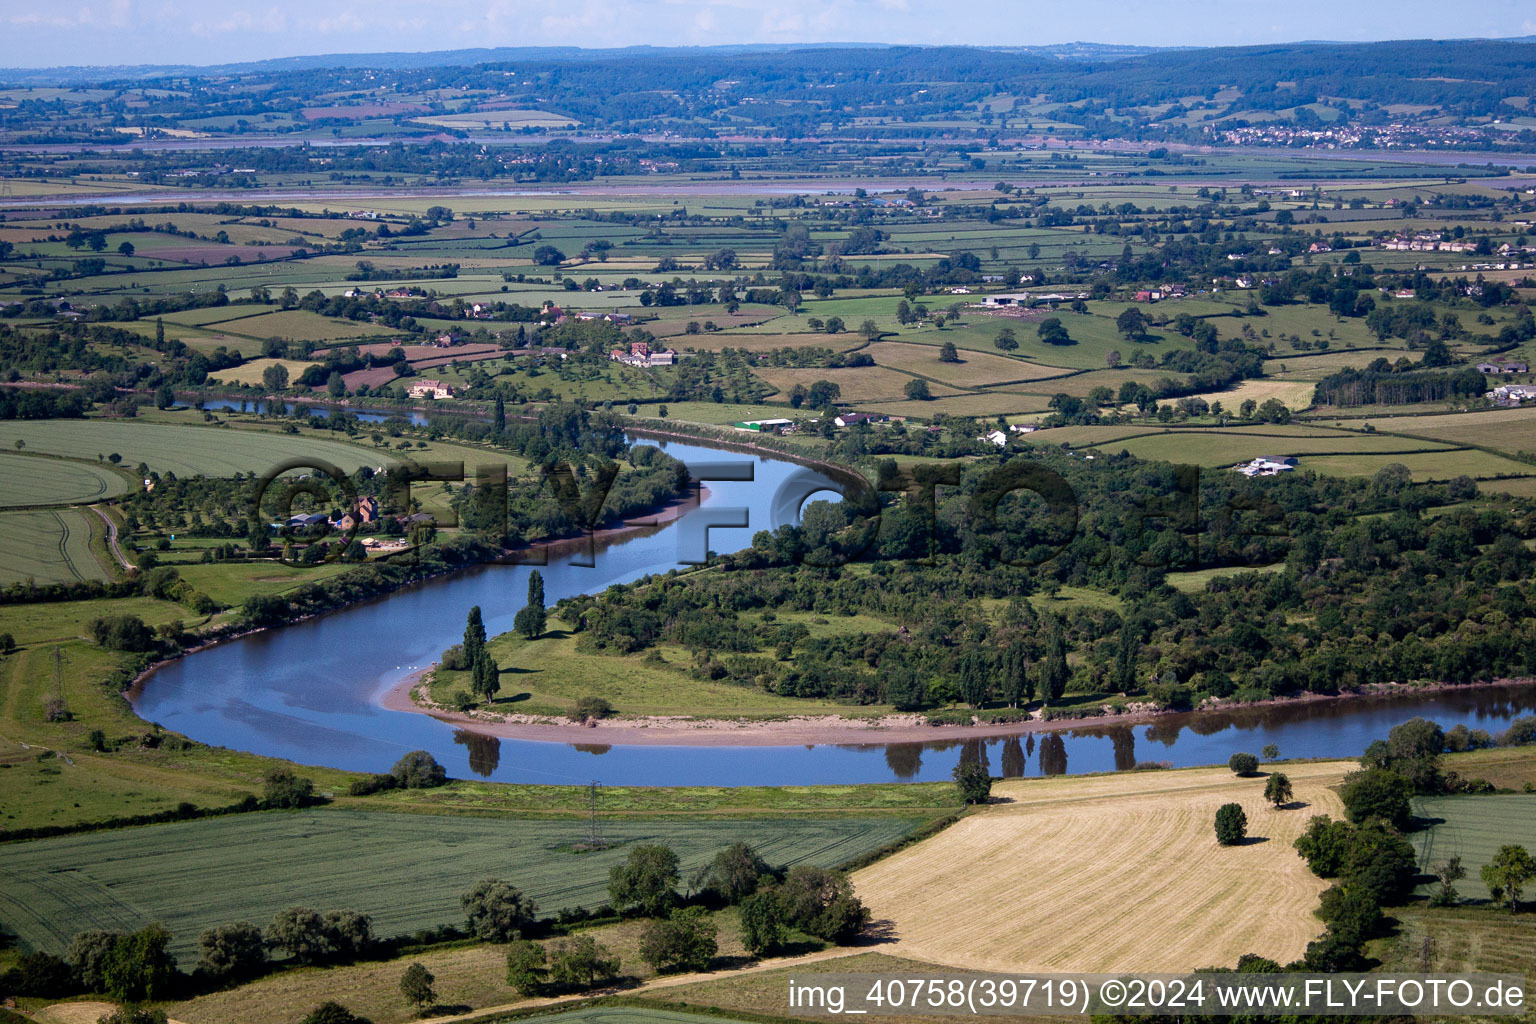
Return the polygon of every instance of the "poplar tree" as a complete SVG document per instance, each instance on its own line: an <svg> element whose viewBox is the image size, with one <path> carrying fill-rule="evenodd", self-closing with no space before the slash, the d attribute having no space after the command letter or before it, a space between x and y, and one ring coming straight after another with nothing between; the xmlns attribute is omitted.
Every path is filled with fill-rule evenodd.
<svg viewBox="0 0 1536 1024"><path fill-rule="evenodd" d="M518 612L514 621L515 628L529 640L536 639L544 633L547 621L542 573L535 570L530 573L526 606Z"/></svg>
<svg viewBox="0 0 1536 1024"><path fill-rule="evenodd" d="M483 622L481 609L478 605L471 608L468 614L466 628L464 633L463 644L465 659L468 664L473 667L484 649L487 637Z"/></svg>

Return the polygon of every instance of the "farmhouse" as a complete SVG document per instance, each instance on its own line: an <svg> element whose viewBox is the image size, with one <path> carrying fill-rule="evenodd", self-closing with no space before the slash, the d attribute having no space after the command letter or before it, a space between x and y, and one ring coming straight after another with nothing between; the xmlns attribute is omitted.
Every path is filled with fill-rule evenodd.
<svg viewBox="0 0 1536 1024"><path fill-rule="evenodd" d="M443 399L452 398L452 387L443 385L441 381L436 379L424 379L411 384L408 389L408 395L412 398Z"/></svg>
<svg viewBox="0 0 1536 1024"><path fill-rule="evenodd" d="M835 426L846 427L864 423L873 423L883 421L883 417L861 413L844 413L834 418Z"/></svg>
<svg viewBox="0 0 1536 1024"><path fill-rule="evenodd" d="M999 447L1005 447L1007 443L1007 434L1000 430L993 430L977 438L978 440L989 441Z"/></svg>
<svg viewBox="0 0 1536 1024"><path fill-rule="evenodd" d="M1260 455L1249 462L1235 467L1236 471L1248 477L1265 476L1273 476L1280 473L1294 470L1297 465L1297 458L1291 457Z"/></svg>
<svg viewBox="0 0 1536 1024"><path fill-rule="evenodd" d="M649 367L674 365L677 358L676 350L668 349L652 352L647 342L633 342L627 354L621 349L611 349L609 355L611 360L642 368Z"/></svg>

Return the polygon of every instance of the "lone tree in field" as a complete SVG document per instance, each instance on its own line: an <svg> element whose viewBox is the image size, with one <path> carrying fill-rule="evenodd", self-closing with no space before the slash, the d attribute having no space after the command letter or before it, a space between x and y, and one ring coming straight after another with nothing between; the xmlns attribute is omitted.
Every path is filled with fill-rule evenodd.
<svg viewBox="0 0 1536 1024"><path fill-rule="evenodd" d="M1147 336L1148 319L1138 308L1129 307L1116 318L1116 326L1119 332L1130 340L1141 340Z"/></svg>
<svg viewBox="0 0 1536 1024"><path fill-rule="evenodd" d="M1277 809L1290 802L1293 796L1293 790L1291 782L1285 774L1276 772L1269 776L1265 789L1265 798L1274 805Z"/></svg>
<svg viewBox="0 0 1536 1024"><path fill-rule="evenodd" d="M1247 819L1242 807L1236 803L1228 803L1219 808L1215 817L1215 831L1218 842L1225 847L1241 843L1246 836Z"/></svg>
<svg viewBox="0 0 1536 1024"><path fill-rule="evenodd" d="M1238 752L1229 757L1229 767L1237 776L1251 776L1257 772L1259 765L1258 759L1254 754Z"/></svg>
<svg viewBox="0 0 1536 1024"><path fill-rule="evenodd" d="M1536 877L1536 862L1523 846L1510 844L1500 847L1491 862L1481 868L1481 877L1496 905L1507 902L1512 914L1517 912L1524 886Z"/></svg>
<svg viewBox="0 0 1536 1024"><path fill-rule="evenodd" d="M419 1016L425 1007L435 1001L436 995L433 985L435 978L422 963L417 962L411 964L405 971L399 983L400 990L405 999L415 1005Z"/></svg>
<svg viewBox="0 0 1536 1024"><path fill-rule="evenodd" d="M478 605L471 608L468 614L466 627L463 640L463 650L465 662L472 667L483 650L487 639L487 634L483 622L481 609Z"/></svg>
<svg viewBox="0 0 1536 1024"><path fill-rule="evenodd" d="M944 363L960 363L961 361L956 346L951 342L946 341L941 345L938 360Z"/></svg>
<svg viewBox="0 0 1536 1024"><path fill-rule="evenodd" d="M477 883L461 896L461 905L465 913L468 930L483 941L494 942L506 942L519 939L536 921L537 906L534 901L508 882L496 879L486 879Z"/></svg>
<svg viewBox="0 0 1536 1024"><path fill-rule="evenodd" d="M976 761L961 761L954 769L953 776L963 800L970 804L982 804L988 802L992 780L987 769Z"/></svg>
<svg viewBox="0 0 1536 1024"><path fill-rule="evenodd" d="M1431 905L1442 907L1452 906L1459 902L1460 896L1455 887L1455 883L1465 878L1467 873L1459 855L1437 864L1434 873L1439 883L1439 890L1433 894L1430 901Z"/></svg>
<svg viewBox="0 0 1536 1024"><path fill-rule="evenodd" d="M543 575L535 569L529 576L527 603L514 617L514 628L529 640L536 639L546 631L547 616L545 605Z"/></svg>

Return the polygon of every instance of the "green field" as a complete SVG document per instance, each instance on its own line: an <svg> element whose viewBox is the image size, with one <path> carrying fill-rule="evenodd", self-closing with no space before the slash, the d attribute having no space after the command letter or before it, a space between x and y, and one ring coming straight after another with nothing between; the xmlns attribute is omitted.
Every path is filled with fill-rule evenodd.
<svg viewBox="0 0 1536 1024"><path fill-rule="evenodd" d="M92 461L102 454L121 454L124 465L133 466L141 461L157 472L174 472L178 475L230 476L237 472L264 472L282 460L301 458L321 459L349 473L362 466L394 461L387 455L370 453L366 448L324 439L235 429L119 420L87 420L0 421L0 447L11 449L17 439L24 440L28 450Z"/></svg>
<svg viewBox="0 0 1536 1024"><path fill-rule="evenodd" d="M1489 900L1489 893L1480 876L1481 867L1488 863L1501 845L1518 844L1536 852L1536 794L1502 794L1472 796L1422 797L1415 799L1414 810L1417 816L1437 823L1409 835L1418 852L1420 872L1431 873L1435 864L1460 855L1468 876L1456 885L1463 898ZM1425 885L1420 891L1427 895L1434 887Z"/></svg>
<svg viewBox="0 0 1536 1024"><path fill-rule="evenodd" d="M39 583L105 580L110 577L90 551L91 530L104 532L105 528L95 513L87 509L55 509L0 512L0 585L8 585L32 579Z"/></svg>
<svg viewBox="0 0 1536 1024"><path fill-rule="evenodd" d="M113 497L127 491L127 482L123 476L108 467L0 452L0 508L6 508L87 503Z"/></svg>
<svg viewBox="0 0 1536 1024"><path fill-rule="evenodd" d="M608 850L578 854L570 848L586 838L586 822L492 819L327 809L258 813L36 841L4 847L6 869L0 883L0 918L30 947L60 952L74 933L92 928L133 929L158 920L173 932L178 952L191 951L202 929L242 919L264 924L277 911L298 902L319 909L346 907L374 915L376 933L388 936L462 920L457 896L482 877L504 877L531 894L546 915L567 907L595 908L605 902L608 872L636 842L667 842L680 854L685 875L730 842L748 841L772 864L812 863L833 866L896 841L922 819L896 818L818 820L772 819L603 821Z"/></svg>

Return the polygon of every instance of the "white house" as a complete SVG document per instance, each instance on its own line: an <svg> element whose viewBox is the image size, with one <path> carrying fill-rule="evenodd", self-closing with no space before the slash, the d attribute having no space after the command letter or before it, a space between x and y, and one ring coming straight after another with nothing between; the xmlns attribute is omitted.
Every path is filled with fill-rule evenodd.
<svg viewBox="0 0 1536 1024"><path fill-rule="evenodd" d="M1235 470L1248 477L1265 476L1273 476L1283 472L1292 471L1297 467L1297 459L1292 457L1261 455L1247 463L1238 465Z"/></svg>

